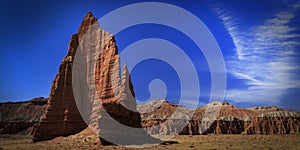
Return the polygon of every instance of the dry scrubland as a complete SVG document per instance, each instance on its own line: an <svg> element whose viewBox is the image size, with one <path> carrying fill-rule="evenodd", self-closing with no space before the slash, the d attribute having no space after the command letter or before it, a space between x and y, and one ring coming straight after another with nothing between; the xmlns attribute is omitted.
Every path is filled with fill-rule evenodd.
<svg viewBox="0 0 300 150"><path fill-rule="evenodd" d="M145 148L147 149L211 149L209 150L218 149L244 149L242 150L251 149L284 149L288 150L293 149L300 149L300 134L295 134L293 135L197 135L193 136L187 135L182 135L174 137L171 141L176 144L164 144L157 145L150 147ZM43 142L33 143L30 136L10 135L0 135L0 149L135 149L121 146L103 146L99 145L98 140L95 136L89 136L82 138L78 137L74 135L67 137L59 137L52 140Z"/></svg>

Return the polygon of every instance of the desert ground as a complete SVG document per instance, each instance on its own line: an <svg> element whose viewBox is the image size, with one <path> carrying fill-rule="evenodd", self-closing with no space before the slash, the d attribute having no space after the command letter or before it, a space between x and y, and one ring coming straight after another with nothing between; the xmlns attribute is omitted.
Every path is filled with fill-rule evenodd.
<svg viewBox="0 0 300 150"><path fill-rule="evenodd" d="M179 135L174 137L170 142L163 144L156 145L148 147L143 147L143 149L209 149L207 150L237 149L249 150L256 149L265 149L269 150L274 149L284 149L288 150L293 149L300 149L300 134L282 135L259 135L195 135L194 136L188 135ZM137 148L118 146L100 146L97 137L93 136L87 136L83 138L74 135L66 137L59 137L49 141L38 142L36 143L32 142L31 136L17 135L0 135L0 149L54 149L118 149L116 150L125 149L135 149Z"/></svg>

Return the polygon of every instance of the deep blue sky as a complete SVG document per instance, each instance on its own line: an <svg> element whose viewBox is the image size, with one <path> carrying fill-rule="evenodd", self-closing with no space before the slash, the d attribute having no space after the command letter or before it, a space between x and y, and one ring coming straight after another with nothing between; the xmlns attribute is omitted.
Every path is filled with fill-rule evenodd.
<svg viewBox="0 0 300 150"><path fill-rule="evenodd" d="M257 0L239 1L192 1L176 2L171 1L158 1L176 5L191 12L204 22L215 37L222 51L225 60L227 72L227 88L225 100L241 107L248 107L260 105L277 106L300 111L300 95L299 60L300 28L299 30L300 18L299 14L300 2L294 1L275 1L269 0L262 2ZM86 13L90 11L98 18L117 8L140 1L123 2L113 1L106 2L93 0L89 1L60 1L31 0L27 1L0 1L1 22L0 27L1 48L0 63L1 72L0 101L21 101L41 96L48 97L52 81L57 73L60 62L66 54L69 41L72 34L76 33L79 26ZM146 38L161 38L174 43L185 51L197 68L201 87L201 97L197 98L191 95L185 99L192 100L200 99L201 104L207 103L210 91L210 76L207 63L198 47L184 34L166 26L150 24L132 26L116 35L117 44L120 52L129 45L138 40ZM180 95L180 83L174 69L166 63L159 60L152 59L140 63L131 72L137 98L143 102L151 97L148 88L149 83L154 79L158 78L164 81L168 90L166 97L169 101L177 102ZM161 98L159 92L154 89L154 98Z"/></svg>

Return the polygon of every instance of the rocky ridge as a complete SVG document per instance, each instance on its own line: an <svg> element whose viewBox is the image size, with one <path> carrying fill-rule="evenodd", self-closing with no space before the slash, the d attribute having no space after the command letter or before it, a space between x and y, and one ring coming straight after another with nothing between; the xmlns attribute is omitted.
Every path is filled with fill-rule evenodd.
<svg viewBox="0 0 300 150"><path fill-rule="evenodd" d="M275 107L267 107L245 108L239 108L228 103L222 103L216 102L196 109L191 119L185 128L179 134L189 135L206 134L283 134L300 133L300 113L282 109ZM168 102L164 100L162 104L162 101L158 101L161 105L154 111L146 113L142 113L143 122L142 123L143 127L148 127L147 129L148 133L153 135L157 134L164 135L168 135L169 133L176 132L177 128L171 128L175 126L169 123L161 124L167 120L173 111L179 106L173 105ZM221 105L221 108L215 121L208 117L204 117L205 112L211 105ZM181 115L188 115L189 111L193 111L186 109L183 113L180 108ZM149 103L149 107L157 105L153 102ZM148 109L144 107L148 104L143 104L141 108ZM200 130L204 128L208 130ZM175 123L170 121L168 122ZM156 126L161 125L163 126ZM148 128L153 127L155 128Z"/></svg>

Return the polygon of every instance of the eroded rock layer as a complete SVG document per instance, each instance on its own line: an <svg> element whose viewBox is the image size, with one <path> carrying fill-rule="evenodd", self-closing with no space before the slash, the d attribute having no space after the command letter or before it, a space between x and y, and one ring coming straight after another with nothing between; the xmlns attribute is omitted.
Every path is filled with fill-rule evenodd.
<svg viewBox="0 0 300 150"><path fill-rule="evenodd" d="M142 109L140 111L149 109L149 106L155 107L154 111L151 111L141 114L142 118L142 126L146 128L149 134L154 135L158 134L161 135L168 135L171 133L178 133L184 135L211 134L287 134L300 133L300 114L296 112L285 110L275 107L267 107L245 108L240 108L233 106L228 103L223 103L216 119L216 120L204 116L206 110L208 106L201 107L196 109L191 119L183 129L184 130L179 130L175 127L180 126L180 123L176 119L172 119L167 122L166 121L177 108L181 108L179 112L181 116L187 116L192 110L184 109L177 105L171 104L163 99L159 101L152 101L146 108L147 104L139 106L138 105L138 109ZM160 104L156 106L157 102ZM212 103L211 105L217 105Z"/></svg>

